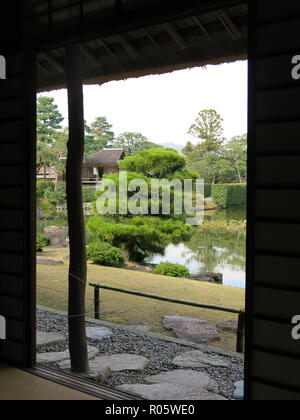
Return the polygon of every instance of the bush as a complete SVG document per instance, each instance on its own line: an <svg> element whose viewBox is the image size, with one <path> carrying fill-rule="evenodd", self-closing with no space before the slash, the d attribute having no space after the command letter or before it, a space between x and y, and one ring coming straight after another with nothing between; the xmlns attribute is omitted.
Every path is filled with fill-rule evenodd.
<svg viewBox="0 0 300 420"><path fill-rule="evenodd" d="M49 245L49 240L42 235L41 234L37 234L36 241L36 251L38 252L42 252L44 247Z"/></svg>
<svg viewBox="0 0 300 420"><path fill-rule="evenodd" d="M50 190L46 190L44 198L46 199L53 205L57 206L60 205L64 205L66 202L66 183L61 181L56 184L56 189L52 191Z"/></svg>
<svg viewBox="0 0 300 420"><path fill-rule="evenodd" d="M95 196L96 190L93 188L83 188L82 192L83 196L83 202L86 203L92 203L95 199L96 198Z"/></svg>
<svg viewBox="0 0 300 420"><path fill-rule="evenodd" d="M168 276L174 277L189 278L190 276L189 270L185 267L181 265L177 264L174 264L166 262L167 263L162 263L157 266L153 272L155 274L163 275Z"/></svg>
<svg viewBox="0 0 300 420"><path fill-rule="evenodd" d="M241 206L246 205L247 199L247 184L214 184L212 187L212 195L213 199L218 206L222 208L228 208Z"/></svg>
<svg viewBox="0 0 300 420"><path fill-rule="evenodd" d="M141 262L152 253L162 253L166 247L171 243L180 243L181 241L190 239L192 232L191 227L178 220L170 220L172 219L162 220L157 218L145 217L135 217L131 219L120 219L117 223L116 220L110 221L98 216L90 217L87 224L90 234L91 242L98 241L103 241L108 243L115 247L124 247L131 261Z"/></svg>
<svg viewBox="0 0 300 420"><path fill-rule="evenodd" d="M107 266L121 266L125 261L122 251L118 248L114 247L110 244L97 241L93 241L88 247L87 252L87 256L89 260L96 264Z"/></svg>
<svg viewBox="0 0 300 420"><path fill-rule="evenodd" d="M36 190L36 194L38 199L43 199L45 195L46 191L54 191L55 187L55 185L53 182L47 181L38 181L37 183Z"/></svg>
<svg viewBox="0 0 300 420"><path fill-rule="evenodd" d="M205 198L208 198L212 196L212 184L205 184L204 187L204 194Z"/></svg>

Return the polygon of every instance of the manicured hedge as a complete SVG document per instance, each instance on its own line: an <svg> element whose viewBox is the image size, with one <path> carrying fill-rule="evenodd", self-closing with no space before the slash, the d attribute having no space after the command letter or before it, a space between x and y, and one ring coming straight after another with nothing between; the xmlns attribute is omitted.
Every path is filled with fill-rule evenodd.
<svg viewBox="0 0 300 420"><path fill-rule="evenodd" d="M190 276L189 270L185 267L181 265L165 262L166 263L161 263L154 269L153 273L155 274L169 276L174 277L189 278Z"/></svg>
<svg viewBox="0 0 300 420"><path fill-rule="evenodd" d="M247 184L213 184L212 187L212 196L214 201L219 207L224 208L228 208L246 205L247 197Z"/></svg>
<svg viewBox="0 0 300 420"><path fill-rule="evenodd" d="M97 198L95 197L96 189L94 188L83 188L82 192L83 194L83 202L86 203L92 203Z"/></svg>
<svg viewBox="0 0 300 420"><path fill-rule="evenodd" d="M204 194L205 198L208 198L212 196L212 184L205 184L204 187Z"/></svg>
<svg viewBox="0 0 300 420"><path fill-rule="evenodd" d="M87 248L87 255L88 259L92 261L95 264L107 266L121 266L125 261L122 251L118 248L114 247L110 244L97 241L93 241Z"/></svg>

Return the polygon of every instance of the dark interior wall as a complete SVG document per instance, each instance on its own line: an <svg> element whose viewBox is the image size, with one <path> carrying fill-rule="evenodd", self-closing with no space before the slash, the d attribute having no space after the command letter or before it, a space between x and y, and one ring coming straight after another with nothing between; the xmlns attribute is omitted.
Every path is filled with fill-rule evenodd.
<svg viewBox="0 0 300 420"><path fill-rule="evenodd" d="M248 397L254 400L265 399L300 399L300 343L292 339L292 318L300 313L300 180L300 109L299 105L300 82L292 79L292 57L300 53L300 3L292 0L283 1L277 0L257 0L249 2L250 12L250 19L249 132L249 196L248 239L248 285L247 298L248 314L247 355Z"/></svg>
<svg viewBox="0 0 300 420"><path fill-rule="evenodd" d="M35 247L35 234L34 230L35 222L34 180L35 138L35 63L34 56L27 50L23 36L22 13L23 2L17 1L1 5L0 25L1 31L1 49L0 54L6 58L7 72L7 80L0 80L0 314L5 316L7 324L7 341L0 341L0 359L27 366L34 362L34 351L35 339L32 325L34 325L35 301L34 275L35 265L34 251Z"/></svg>

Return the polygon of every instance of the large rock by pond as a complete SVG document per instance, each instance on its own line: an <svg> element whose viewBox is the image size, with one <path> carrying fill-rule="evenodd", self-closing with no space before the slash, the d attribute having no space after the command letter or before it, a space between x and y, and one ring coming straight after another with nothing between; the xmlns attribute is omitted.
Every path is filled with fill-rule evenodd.
<svg viewBox="0 0 300 420"><path fill-rule="evenodd" d="M219 273L205 272L207 273L202 273L195 275L194 274L191 278L194 280L208 282L219 284L223 284L223 274Z"/></svg>
<svg viewBox="0 0 300 420"><path fill-rule="evenodd" d="M55 247L61 247L65 248L69 246L68 232L68 228L63 226L49 226L45 228L44 229L44 235L50 242L50 246Z"/></svg>
<svg viewBox="0 0 300 420"><path fill-rule="evenodd" d="M200 401L217 400L227 400L221 396L207 391L203 389L193 389L193 387L186 387L179 384L172 384L168 383L166 384L156 384L152 385L138 384L134 385L130 384L126 384L122 385L117 388L121 391L130 393L147 400L153 400L151 401L160 400L171 401L196 400Z"/></svg>
<svg viewBox="0 0 300 420"><path fill-rule="evenodd" d="M179 338L183 339L197 343L206 343L212 341L220 340L220 336L218 332L216 327L210 324L205 320L195 318L179 316L165 316L163 319L163 324L165 328L171 331Z"/></svg>
<svg viewBox="0 0 300 420"><path fill-rule="evenodd" d="M177 367L184 368L199 368L216 367L225 368L229 367L229 362L225 361L218 356L210 355L204 353L201 351L195 350L193 351L189 351L178 356L172 361L172 364Z"/></svg>

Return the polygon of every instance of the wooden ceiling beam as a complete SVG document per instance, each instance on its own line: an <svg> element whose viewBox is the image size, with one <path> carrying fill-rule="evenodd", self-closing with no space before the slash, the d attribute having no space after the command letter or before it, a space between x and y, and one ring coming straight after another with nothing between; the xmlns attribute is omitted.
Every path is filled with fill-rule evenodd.
<svg viewBox="0 0 300 420"><path fill-rule="evenodd" d="M86 56L95 67L99 67L99 62L98 60L90 50L86 47L82 45L81 48L82 53Z"/></svg>
<svg viewBox="0 0 300 420"><path fill-rule="evenodd" d="M170 23L165 23L167 24L163 24L164 29L168 32L171 37L176 43L181 50L187 50L188 48L187 42L185 40L177 30L174 26L174 25Z"/></svg>
<svg viewBox="0 0 300 420"><path fill-rule="evenodd" d="M161 46L148 31L149 30L143 29L143 31L145 34L153 44L154 45L159 49L161 50L162 48Z"/></svg>
<svg viewBox="0 0 300 420"><path fill-rule="evenodd" d="M64 74L64 67L54 58L49 54L51 53L43 53L42 55L41 53L41 58L48 62L58 73Z"/></svg>
<svg viewBox="0 0 300 420"><path fill-rule="evenodd" d="M123 35L118 35L117 38L119 42L133 59L137 60L139 58L139 54L135 47L133 46L131 42L126 39Z"/></svg>
<svg viewBox="0 0 300 420"><path fill-rule="evenodd" d="M233 40L238 40L242 38L242 33L229 14L226 10L221 10L216 12L216 14Z"/></svg>
<svg viewBox="0 0 300 420"><path fill-rule="evenodd" d="M201 30L208 40L212 41L212 37L211 36L205 28L203 24L202 24L198 18L199 17L194 16L193 19L196 24Z"/></svg>

